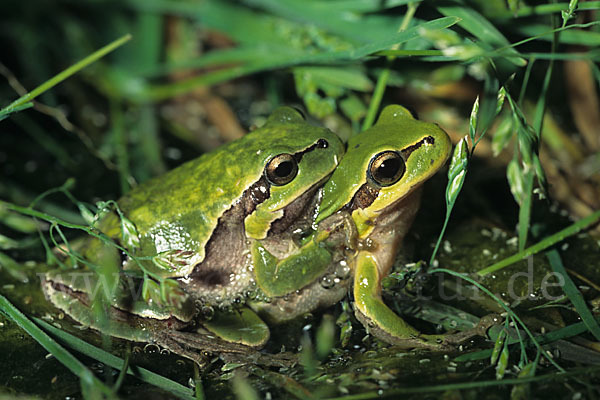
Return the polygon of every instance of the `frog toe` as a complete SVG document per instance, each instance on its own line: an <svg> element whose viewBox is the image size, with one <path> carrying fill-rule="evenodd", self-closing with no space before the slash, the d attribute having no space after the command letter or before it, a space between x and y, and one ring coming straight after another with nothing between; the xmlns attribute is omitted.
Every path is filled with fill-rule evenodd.
<svg viewBox="0 0 600 400"><path fill-rule="evenodd" d="M262 321L259 316L247 307L244 307L239 309L228 312L216 312L210 321L201 322L204 328L224 341L244 345L253 348L260 348L264 346L270 337L270 332L268 326Z"/></svg>
<svg viewBox="0 0 600 400"><path fill-rule="evenodd" d="M395 335L389 332L380 326L364 314L359 309L355 309L355 317L366 327L368 332L378 339L403 349L409 350L414 348L427 349L435 351L448 351L455 348L451 342L447 341L444 335L428 335L422 334L417 331L401 336Z"/></svg>

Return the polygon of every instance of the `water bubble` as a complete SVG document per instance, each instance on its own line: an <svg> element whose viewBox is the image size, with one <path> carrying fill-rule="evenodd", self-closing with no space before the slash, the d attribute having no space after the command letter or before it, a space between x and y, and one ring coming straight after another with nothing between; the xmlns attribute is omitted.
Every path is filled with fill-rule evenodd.
<svg viewBox="0 0 600 400"><path fill-rule="evenodd" d="M144 352L149 354L158 353L160 352L160 348L158 345L154 344L146 344L143 349Z"/></svg>
<svg viewBox="0 0 600 400"><path fill-rule="evenodd" d="M229 313L233 311L233 308L231 304L223 303L219 305L219 310L223 312Z"/></svg>
<svg viewBox="0 0 600 400"><path fill-rule="evenodd" d="M335 286L335 276L331 275L333 274L330 274L323 276L320 281L321 286L326 289L329 289Z"/></svg>
<svg viewBox="0 0 600 400"><path fill-rule="evenodd" d="M215 311L213 307L208 305L203 305L200 310L200 315L202 319L206 321L210 321L214 316Z"/></svg>
<svg viewBox="0 0 600 400"><path fill-rule="evenodd" d="M350 275L351 270L346 261L342 260L343 261L340 261L336 267L335 272L335 276L342 280L347 279Z"/></svg>

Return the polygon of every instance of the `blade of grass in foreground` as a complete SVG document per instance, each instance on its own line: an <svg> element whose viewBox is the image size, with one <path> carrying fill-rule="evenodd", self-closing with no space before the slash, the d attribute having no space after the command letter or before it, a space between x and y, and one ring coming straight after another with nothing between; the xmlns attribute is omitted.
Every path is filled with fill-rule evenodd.
<svg viewBox="0 0 600 400"><path fill-rule="evenodd" d="M131 39L131 35L127 34L100 49L76 63L61 72L43 83L28 93L16 100L6 107L0 110L0 121L13 112L30 107L29 103L38 96L97 60L119 47Z"/></svg>
<svg viewBox="0 0 600 400"><path fill-rule="evenodd" d="M121 370L125 364L124 360L111 354L57 328L40 319L34 318L35 322L41 326L50 333L66 343L73 349L96 360L116 369ZM192 390L178 383L143 368L131 366L127 368L127 373L135 376L143 381L163 389L180 397L192 399L193 395Z"/></svg>
<svg viewBox="0 0 600 400"><path fill-rule="evenodd" d="M554 272L561 276L564 282L561 287L572 303L584 323L588 329L594 336L596 340L600 340L600 327L588 307L582 295L567 273L565 269L558 251L559 250L553 249L545 253L548 259L551 267Z"/></svg>
<svg viewBox="0 0 600 400"><path fill-rule="evenodd" d="M114 396L111 389L98 380L91 371L87 368L76 358L63 347L51 338L31 321L11 303L4 296L0 295L0 312L16 323L66 367L73 373L81 379L82 385L92 385L93 387L109 397Z"/></svg>
<svg viewBox="0 0 600 400"><path fill-rule="evenodd" d="M479 276L484 276L524 259L541 251L563 240L567 237L577 233L600 220L600 210L578 221L564 229L517 253L488 267L477 272Z"/></svg>

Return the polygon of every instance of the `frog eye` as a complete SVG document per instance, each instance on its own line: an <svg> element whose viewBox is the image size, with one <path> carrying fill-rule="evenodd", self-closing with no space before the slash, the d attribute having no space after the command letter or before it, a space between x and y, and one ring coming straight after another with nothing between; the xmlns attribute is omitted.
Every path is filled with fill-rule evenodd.
<svg viewBox="0 0 600 400"><path fill-rule="evenodd" d="M404 174L406 169L404 161L401 155L395 151L385 151L377 154L371 160L368 169L368 177L377 184L382 187L389 186L397 182Z"/></svg>
<svg viewBox="0 0 600 400"><path fill-rule="evenodd" d="M284 153L276 156L271 159L266 166L265 171L266 177L271 184L278 186L284 185L292 181L295 177L298 171L297 162L293 155Z"/></svg>

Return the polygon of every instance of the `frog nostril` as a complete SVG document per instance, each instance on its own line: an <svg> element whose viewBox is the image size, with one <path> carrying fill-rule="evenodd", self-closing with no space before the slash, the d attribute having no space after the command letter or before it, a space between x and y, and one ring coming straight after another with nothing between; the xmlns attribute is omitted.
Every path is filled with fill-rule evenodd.
<svg viewBox="0 0 600 400"><path fill-rule="evenodd" d="M327 140L323 139L319 139L317 142L317 147L320 148L328 148L329 146L329 144Z"/></svg>

